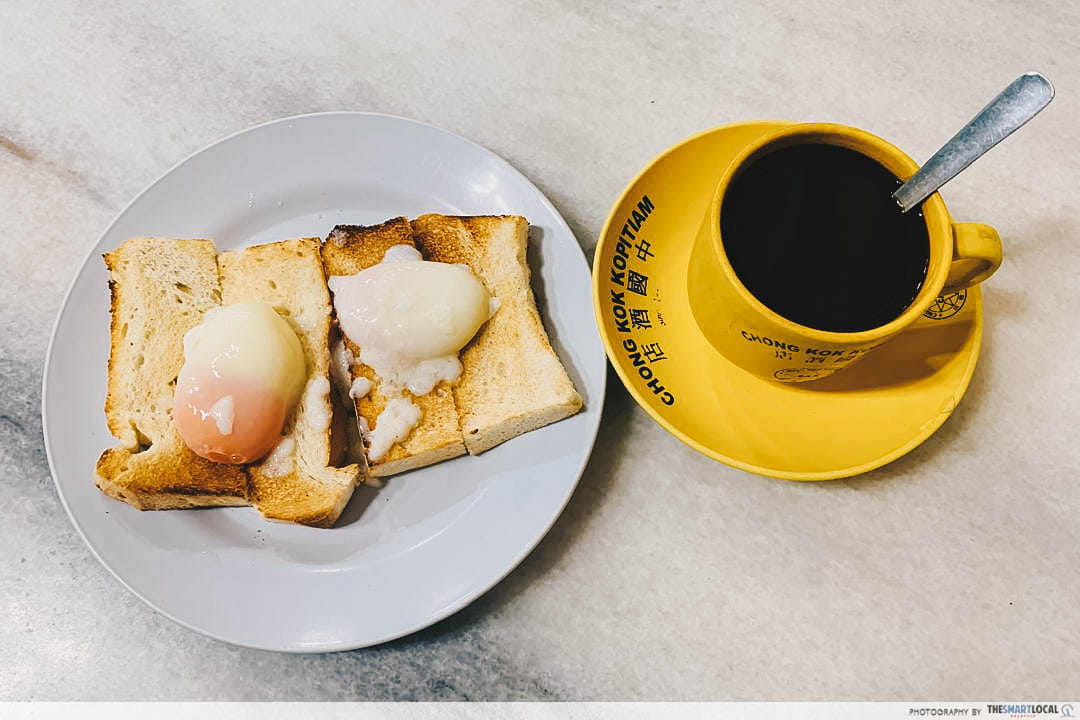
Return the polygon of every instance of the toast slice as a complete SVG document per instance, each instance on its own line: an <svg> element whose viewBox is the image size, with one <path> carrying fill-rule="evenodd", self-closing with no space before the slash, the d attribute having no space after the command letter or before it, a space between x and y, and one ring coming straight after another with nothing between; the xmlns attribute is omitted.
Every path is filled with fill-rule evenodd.
<svg viewBox="0 0 1080 720"><path fill-rule="evenodd" d="M104 257L110 278L111 304L111 340L105 413L109 429L121 445L105 450L96 464L96 485L107 495L144 510L247 504L247 474L242 467L214 463L197 456L183 442L172 423L171 414L176 378L183 362L183 335L202 320L203 313L221 303L216 250L212 241L134 238Z"/></svg>
<svg viewBox="0 0 1080 720"><path fill-rule="evenodd" d="M428 214L412 220L413 238L427 260L467 264L499 302L498 310L460 354L464 372L452 389L465 444L469 454L477 454L521 434L572 415L580 410L583 403L551 346L537 310L530 284L530 271L526 259L528 222L520 216L492 216L462 217Z"/></svg>
<svg viewBox="0 0 1080 720"><path fill-rule="evenodd" d="M248 465L250 480L249 499L265 517L327 528L336 521L352 494L360 472L357 464L334 468L331 447L330 348L331 304L323 269L319 240L313 237L272 243L220 254L222 304L257 301L269 303L290 322L302 345L308 369L308 381L297 407L283 429L283 440L265 459Z"/></svg>
<svg viewBox="0 0 1080 720"><path fill-rule="evenodd" d="M392 447L385 456L376 461L368 460L370 476L384 477L421 467L464 454L466 450L459 427L452 387L441 381L430 394L417 397L405 392L421 410L421 420L408 436ZM375 226L336 226L322 245L322 257L326 276L355 274L380 262L388 248L398 244L413 245L411 225L407 219L399 217ZM377 417L386 406L387 398L380 392L379 379L371 368L355 359L360 357L360 350L351 341L344 339L353 361L350 370L351 379L362 377L373 383L367 395L353 400L358 422L363 430L375 427Z"/></svg>
<svg viewBox="0 0 1080 720"><path fill-rule="evenodd" d="M328 394L330 307L317 239L294 240L218 255L212 241L135 238L105 256L112 297L111 343L105 411L109 429L121 444L103 452L96 466L96 483L106 494L143 510L253 504L267 517L326 527L336 520L351 495L360 467L333 468L330 440L331 410ZM271 303L290 320L305 352L309 376L308 385L276 451L259 463L246 465L219 464L205 460L188 449L174 427L171 415L176 378L184 360L183 337L212 307L244 300L261 300Z"/></svg>

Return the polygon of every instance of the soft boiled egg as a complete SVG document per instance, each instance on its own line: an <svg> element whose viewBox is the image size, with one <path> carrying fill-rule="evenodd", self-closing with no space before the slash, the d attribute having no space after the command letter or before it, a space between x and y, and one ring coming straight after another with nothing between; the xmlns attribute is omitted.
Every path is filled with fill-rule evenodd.
<svg viewBox="0 0 1080 720"><path fill-rule="evenodd" d="M344 335L360 348L359 359L373 370L380 380L380 393L387 400L371 431L365 433L370 461L378 461L421 421L421 409L402 393L406 388L414 397L429 394L440 381L455 383L463 370L457 354L497 309L498 303L467 265L424 261L419 251L411 245L401 244L388 247L382 261L356 274L328 278L339 323ZM349 393L355 397L366 395L371 385L355 382Z"/></svg>
<svg viewBox="0 0 1080 720"><path fill-rule="evenodd" d="M306 371L303 349L293 329L268 303L248 302L214 308L205 314L202 323L188 331L184 338L184 363L178 376L174 398L173 421L183 441L195 453L211 461L225 463L247 463L263 457L280 441L285 420L299 399L304 387Z"/></svg>
<svg viewBox="0 0 1080 720"><path fill-rule="evenodd" d="M456 354L475 334L492 313L491 299L485 287L466 265L423 261L418 250L408 245L395 245L388 249L382 261L352 276L333 276L329 281L342 332L364 351L372 347L384 348L402 360L420 361Z"/></svg>

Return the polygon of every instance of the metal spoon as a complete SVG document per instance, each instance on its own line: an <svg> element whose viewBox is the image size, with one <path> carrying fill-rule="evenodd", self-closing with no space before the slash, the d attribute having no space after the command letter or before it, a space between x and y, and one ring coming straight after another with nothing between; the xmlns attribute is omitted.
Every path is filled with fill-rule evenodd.
<svg viewBox="0 0 1080 720"><path fill-rule="evenodd" d="M1047 78L1036 72L1028 72L1016 79L984 108L893 194L904 212L911 210L998 143L1023 125L1050 103L1054 96L1054 88Z"/></svg>

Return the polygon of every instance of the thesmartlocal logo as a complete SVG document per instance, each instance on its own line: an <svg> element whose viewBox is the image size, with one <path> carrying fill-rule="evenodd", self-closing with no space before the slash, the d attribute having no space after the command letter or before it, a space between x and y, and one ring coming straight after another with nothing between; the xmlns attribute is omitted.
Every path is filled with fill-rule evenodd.
<svg viewBox="0 0 1080 720"><path fill-rule="evenodd" d="M1015 718L1022 717L1034 717L1038 716L1063 717L1069 718L1073 717L1073 704L1065 704L1061 705L1048 703L1031 704L1027 703L1009 703L1005 704L987 704L987 714L1008 715Z"/></svg>

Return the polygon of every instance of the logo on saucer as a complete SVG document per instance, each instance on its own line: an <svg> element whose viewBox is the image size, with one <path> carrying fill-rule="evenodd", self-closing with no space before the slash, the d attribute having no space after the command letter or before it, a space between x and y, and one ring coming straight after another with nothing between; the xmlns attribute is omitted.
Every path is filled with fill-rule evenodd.
<svg viewBox="0 0 1080 720"><path fill-rule="evenodd" d="M822 369L800 368L787 368L775 371L774 377L779 380L791 382L800 382L812 380L820 378L830 374L829 370Z"/></svg>
<svg viewBox="0 0 1080 720"><path fill-rule="evenodd" d="M962 290L944 295L939 296L929 308L924 312L924 316L930 319L940 320L950 317L958 313L962 308L965 303L967 295L967 289Z"/></svg>

